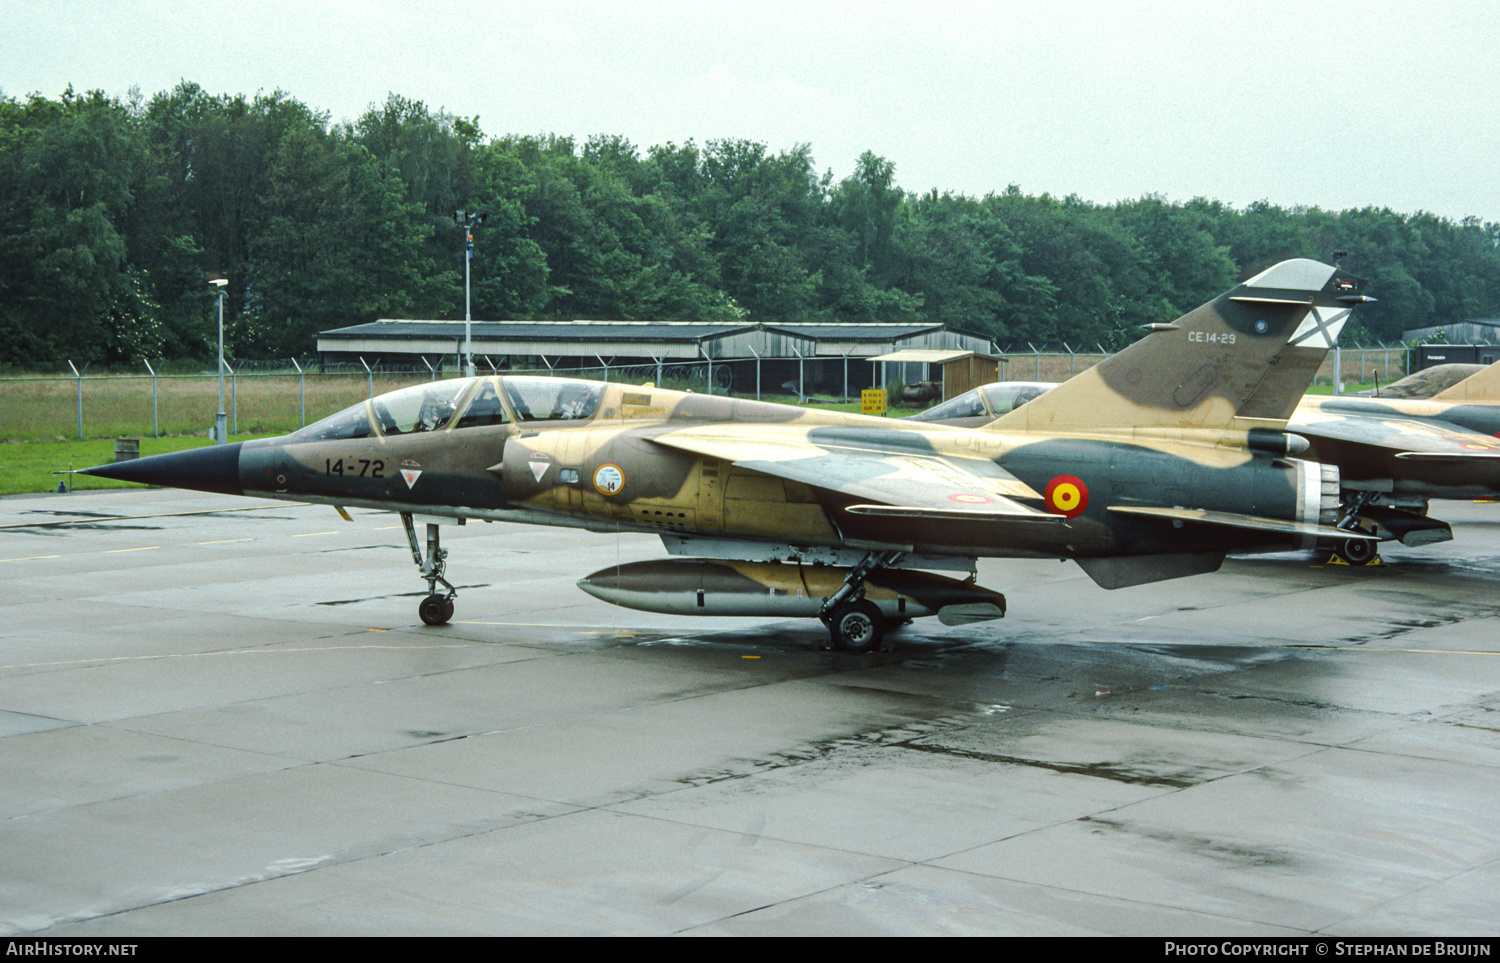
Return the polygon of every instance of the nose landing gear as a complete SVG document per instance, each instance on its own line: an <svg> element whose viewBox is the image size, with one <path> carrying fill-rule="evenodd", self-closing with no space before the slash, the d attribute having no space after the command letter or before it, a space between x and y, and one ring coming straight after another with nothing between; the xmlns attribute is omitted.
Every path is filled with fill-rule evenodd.
<svg viewBox="0 0 1500 963"><path fill-rule="evenodd" d="M440 525L433 523L427 523L427 557L425 561L415 531L413 516L410 512L400 512L414 559L419 568L421 577L427 580L430 594L419 604L419 616L426 625L442 625L450 620L454 612L454 600L457 594L456 588L443 577L448 552L440 547ZM437 592L438 582L448 590L446 596Z"/></svg>

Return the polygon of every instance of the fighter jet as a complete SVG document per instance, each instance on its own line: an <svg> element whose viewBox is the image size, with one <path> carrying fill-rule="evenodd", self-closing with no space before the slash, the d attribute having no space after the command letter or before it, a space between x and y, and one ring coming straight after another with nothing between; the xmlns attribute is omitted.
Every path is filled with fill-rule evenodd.
<svg viewBox="0 0 1500 963"><path fill-rule="evenodd" d="M1474 363L1447 363L1426 368L1384 385L1378 383L1378 371L1374 372L1376 385L1370 389L1346 393L1345 397L1375 397L1391 399L1427 399L1483 370L1487 365Z"/></svg>
<svg viewBox="0 0 1500 963"><path fill-rule="evenodd" d="M1428 515L1430 499L1494 498L1500 491L1500 365L1486 366L1429 399L1306 396L1298 405L1286 430L1307 443L1299 455L1338 468L1341 488L1338 527L1352 533L1371 534L1412 546L1452 540L1451 526ZM961 427L982 427L1055 385L1036 382L1002 382L980 387L907 420ZM1376 560L1376 543L1365 537L1340 537L1326 546L1347 564L1364 565Z"/></svg>
<svg viewBox="0 0 1500 963"><path fill-rule="evenodd" d="M1310 442L1308 457L1339 466L1342 487L1340 527L1352 531L1369 532L1413 546L1451 540L1451 526L1428 515L1430 499L1494 498L1500 493L1500 363L1496 363L1426 400L1355 397L1307 397L1299 406L1288 429ZM1374 561L1376 546L1365 539L1335 541L1335 554L1350 564L1362 565Z"/></svg>
<svg viewBox="0 0 1500 963"><path fill-rule="evenodd" d="M89 474L160 485L398 512L429 594L418 607L423 622L440 625L452 618L457 590L447 578L439 525L477 518L659 534L672 558L611 566L581 579L581 588L607 601L647 611L820 618L836 647L855 652L877 648L887 623L933 614L949 624L997 618L1005 614L1005 596L974 584L977 557L1070 558L1105 589L1215 571L1230 552L1281 551L1338 535L1338 469L1290 457L1301 445L1283 426L1353 306L1364 300L1362 280L1314 260L1284 261L1170 324L1155 324L1137 344L978 431L619 384L506 375L427 383L380 395L287 436L175 453L88 469ZM414 526L427 525L426 556Z"/></svg>

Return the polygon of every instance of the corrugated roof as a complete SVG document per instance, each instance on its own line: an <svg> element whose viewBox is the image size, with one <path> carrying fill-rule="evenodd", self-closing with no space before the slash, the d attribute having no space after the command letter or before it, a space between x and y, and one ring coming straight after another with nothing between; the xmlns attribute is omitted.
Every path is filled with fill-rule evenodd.
<svg viewBox="0 0 1500 963"><path fill-rule="evenodd" d="M999 360L996 356L965 350L940 350L907 349L867 359L872 362L944 363L976 355L992 360Z"/></svg>
<svg viewBox="0 0 1500 963"><path fill-rule="evenodd" d="M945 330L941 323L907 324L890 323L824 322L820 323L777 323L765 325L766 330L783 332L816 340L866 341L874 342L891 341L926 333Z"/></svg>
<svg viewBox="0 0 1500 963"><path fill-rule="evenodd" d="M558 339L606 341L696 341L755 329L756 325L740 323L610 321L575 320L546 322L528 321L473 321L471 335L476 338L511 340L554 340ZM374 322L344 327L320 332L320 337L333 339L374 337L403 339L463 337L465 327L464 321L380 319Z"/></svg>

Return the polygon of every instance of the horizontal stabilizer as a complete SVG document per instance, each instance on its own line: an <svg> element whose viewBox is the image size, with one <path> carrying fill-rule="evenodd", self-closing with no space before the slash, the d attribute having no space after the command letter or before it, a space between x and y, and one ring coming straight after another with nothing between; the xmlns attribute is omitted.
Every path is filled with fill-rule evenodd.
<svg viewBox="0 0 1500 963"><path fill-rule="evenodd" d="M1282 533L1334 539L1379 541L1379 537L1325 525L1234 513L1196 509L1135 506L1110 506L1110 512L1186 522L1215 525L1241 529Z"/></svg>

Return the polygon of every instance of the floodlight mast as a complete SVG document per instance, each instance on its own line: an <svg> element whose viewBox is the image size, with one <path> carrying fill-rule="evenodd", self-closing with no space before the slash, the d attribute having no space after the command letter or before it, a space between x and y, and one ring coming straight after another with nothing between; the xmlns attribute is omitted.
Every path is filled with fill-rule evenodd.
<svg viewBox="0 0 1500 963"><path fill-rule="evenodd" d="M224 384L223 373L225 365L224 356L224 327L223 320L225 288L228 282L226 278L215 278L208 282L216 291L218 306L218 405L214 432L215 443L221 445L226 444L226 414L224 410Z"/></svg>
<svg viewBox="0 0 1500 963"><path fill-rule="evenodd" d="M476 373L472 353L470 297L470 263L472 259L474 247L474 228L483 223L487 216L485 212L466 212L460 209L454 212L455 223L465 231L465 338L464 342L465 376L474 377Z"/></svg>

